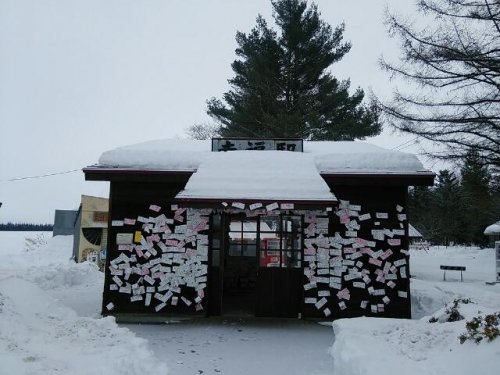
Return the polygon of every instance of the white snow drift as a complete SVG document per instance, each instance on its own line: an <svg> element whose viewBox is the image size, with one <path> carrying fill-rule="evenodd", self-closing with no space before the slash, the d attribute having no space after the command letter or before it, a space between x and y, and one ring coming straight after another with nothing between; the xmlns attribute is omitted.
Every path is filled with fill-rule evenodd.
<svg viewBox="0 0 500 375"><path fill-rule="evenodd" d="M127 329L118 327L113 318L94 318L98 313L103 281L102 275L94 265L88 263L76 264L69 259L71 252L72 236L57 237L50 239L48 244L32 251L24 251L18 237L27 233L2 233L2 262L0 266L0 375L49 374L94 375L135 375L153 373L158 375L167 373L167 366L158 360L149 348L147 341L137 337ZM78 308L78 313L69 307Z"/></svg>
<svg viewBox="0 0 500 375"><path fill-rule="evenodd" d="M489 375L498 374L498 358L500 358L500 337L492 342L483 342L478 344L468 341L460 345L458 336L466 332L465 323L475 316L500 311L500 285L485 285L484 281L492 281L495 277L495 261L493 249L462 248L458 247L444 248L433 247L429 252L421 251L411 251L410 268L414 277L411 281L412 305L412 313L415 320L407 320L372 318L341 319L333 323L334 335L334 343L330 351L334 361L334 375L366 375L370 374L401 375L439 374L443 375L474 374ZM458 308L465 319L455 322L443 322L429 323L431 316L438 317L444 315L445 305L457 298L471 298L474 302ZM460 282L460 273L447 275L447 282L442 281L442 272L439 268L439 264L456 265L464 265L468 268L464 275L465 282Z"/></svg>

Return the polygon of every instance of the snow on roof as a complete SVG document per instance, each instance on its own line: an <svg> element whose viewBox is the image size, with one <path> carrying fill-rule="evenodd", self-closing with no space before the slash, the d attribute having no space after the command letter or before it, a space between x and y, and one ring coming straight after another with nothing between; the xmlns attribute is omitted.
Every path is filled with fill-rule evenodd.
<svg viewBox="0 0 500 375"><path fill-rule="evenodd" d="M211 141L207 141L174 139L165 139L145 142L137 144L120 147L103 153L99 159L98 166L105 167L133 168L155 170L196 170L207 155L211 149Z"/></svg>
<svg viewBox="0 0 500 375"><path fill-rule="evenodd" d="M196 170L203 164L213 159L219 162L230 163L236 158L247 167L252 161L252 157L257 152L232 151L231 157L223 158L217 155L222 153L211 152L211 140L166 139L153 141L122 147L102 153L97 167L133 168L155 170ZM317 170L324 173L416 173L425 169L415 155L392 150L388 150L365 142L351 141L304 141L304 153L297 153L281 151L295 160L302 158L308 159L312 157ZM272 151L257 151L264 154L257 158L267 157L269 161L260 167L272 167L275 172L273 164L277 153ZM221 169L226 165L219 165Z"/></svg>
<svg viewBox="0 0 500 375"><path fill-rule="evenodd" d="M484 234L487 235L500 235L500 221L497 222L489 226L484 230Z"/></svg>
<svg viewBox="0 0 500 375"><path fill-rule="evenodd" d="M219 199L236 200L240 199L294 201L303 200L312 201L332 201L336 200L329 187L317 171L311 154L305 154L297 152L275 151L235 151L231 152L214 152L201 163L184 188L176 197L180 199Z"/></svg>

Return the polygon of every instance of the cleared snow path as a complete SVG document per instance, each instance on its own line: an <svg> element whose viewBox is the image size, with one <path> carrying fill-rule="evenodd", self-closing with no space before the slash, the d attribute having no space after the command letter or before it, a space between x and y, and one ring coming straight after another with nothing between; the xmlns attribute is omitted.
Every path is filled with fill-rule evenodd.
<svg viewBox="0 0 500 375"><path fill-rule="evenodd" d="M157 358L168 363L171 373L176 375L213 374L243 375L247 374L274 375L314 375L333 374L333 360L328 351L333 342L332 328L312 322L289 319L242 319L208 318L183 321L178 323L159 325L122 324L138 336L147 339Z"/></svg>

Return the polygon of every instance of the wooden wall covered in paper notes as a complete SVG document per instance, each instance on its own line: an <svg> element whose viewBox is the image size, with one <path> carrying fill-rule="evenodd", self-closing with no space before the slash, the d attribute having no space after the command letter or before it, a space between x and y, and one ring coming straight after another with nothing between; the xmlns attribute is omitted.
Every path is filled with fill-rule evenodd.
<svg viewBox="0 0 500 375"><path fill-rule="evenodd" d="M261 269L256 306L257 315L294 316L300 312L302 316L333 319L363 315L406 318L410 317L409 274L407 225L407 186L359 186L330 186L340 202L336 211L286 210L290 214L302 215L304 228L301 273L290 272L279 268ZM172 205L172 199L187 183L187 176L165 181L120 181L111 183L109 236L103 305L103 314L128 313L165 314L172 313L205 315L208 309L213 313L220 312L220 306L213 301L220 301L221 290L215 279L220 279L219 270L210 270L209 221L210 209L186 209ZM324 226L324 219L328 220L327 231ZM286 302L277 305L279 298ZM269 298L278 300L271 304Z"/></svg>
<svg viewBox="0 0 500 375"><path fill-rule="evenodd" d="M332 188L340 202L339 208L331 222L328 241L314 236L304 241L304 270L305 278L303 316L338 318L360 316L376 316L406 318L411 317L409 286L408 238L407 205L407 187L359 186L337 186Z"/></svg>
<svg viewBox="0 0 500 375"><path fill-rule="evenodd" d="M110 197L110 215L109 236L103 300L103 314L126 313L144 313L161 314L167 312L204 314L207 306L208 262L208 223L210 210L197 210L181 208L171 204L172 199L185 185L187 178L165 182L112 182Z"/></svg>

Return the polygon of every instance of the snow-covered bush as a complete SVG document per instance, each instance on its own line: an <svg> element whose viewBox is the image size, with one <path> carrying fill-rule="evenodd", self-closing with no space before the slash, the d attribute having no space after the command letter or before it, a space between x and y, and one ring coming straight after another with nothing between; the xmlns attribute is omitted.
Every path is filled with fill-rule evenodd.
<svg viewBox="0 0 500 375"><path fill-rule="evenodd" d="M453 322L463 320L464 316L459 311L460 304L464 304L475 303L469 298L456 298L451 304L447 304L443 313L437 316L433 316L429 319L429 323L433 323L438 322L442 323L445 322Z"/></svg>
<svg viewBox="0 0 500 375"><path fill-rule="evenodd" d="M472 320L466 322L466 328L467 332L459 336L460 343L463 344L465 341L470 340L479 343L484 339L487 339L488 341L492 341L500 336L500 331L499 327L500 323L500 311L492 314L485 315L484 318L480 315L472 318Z"/></svg>

